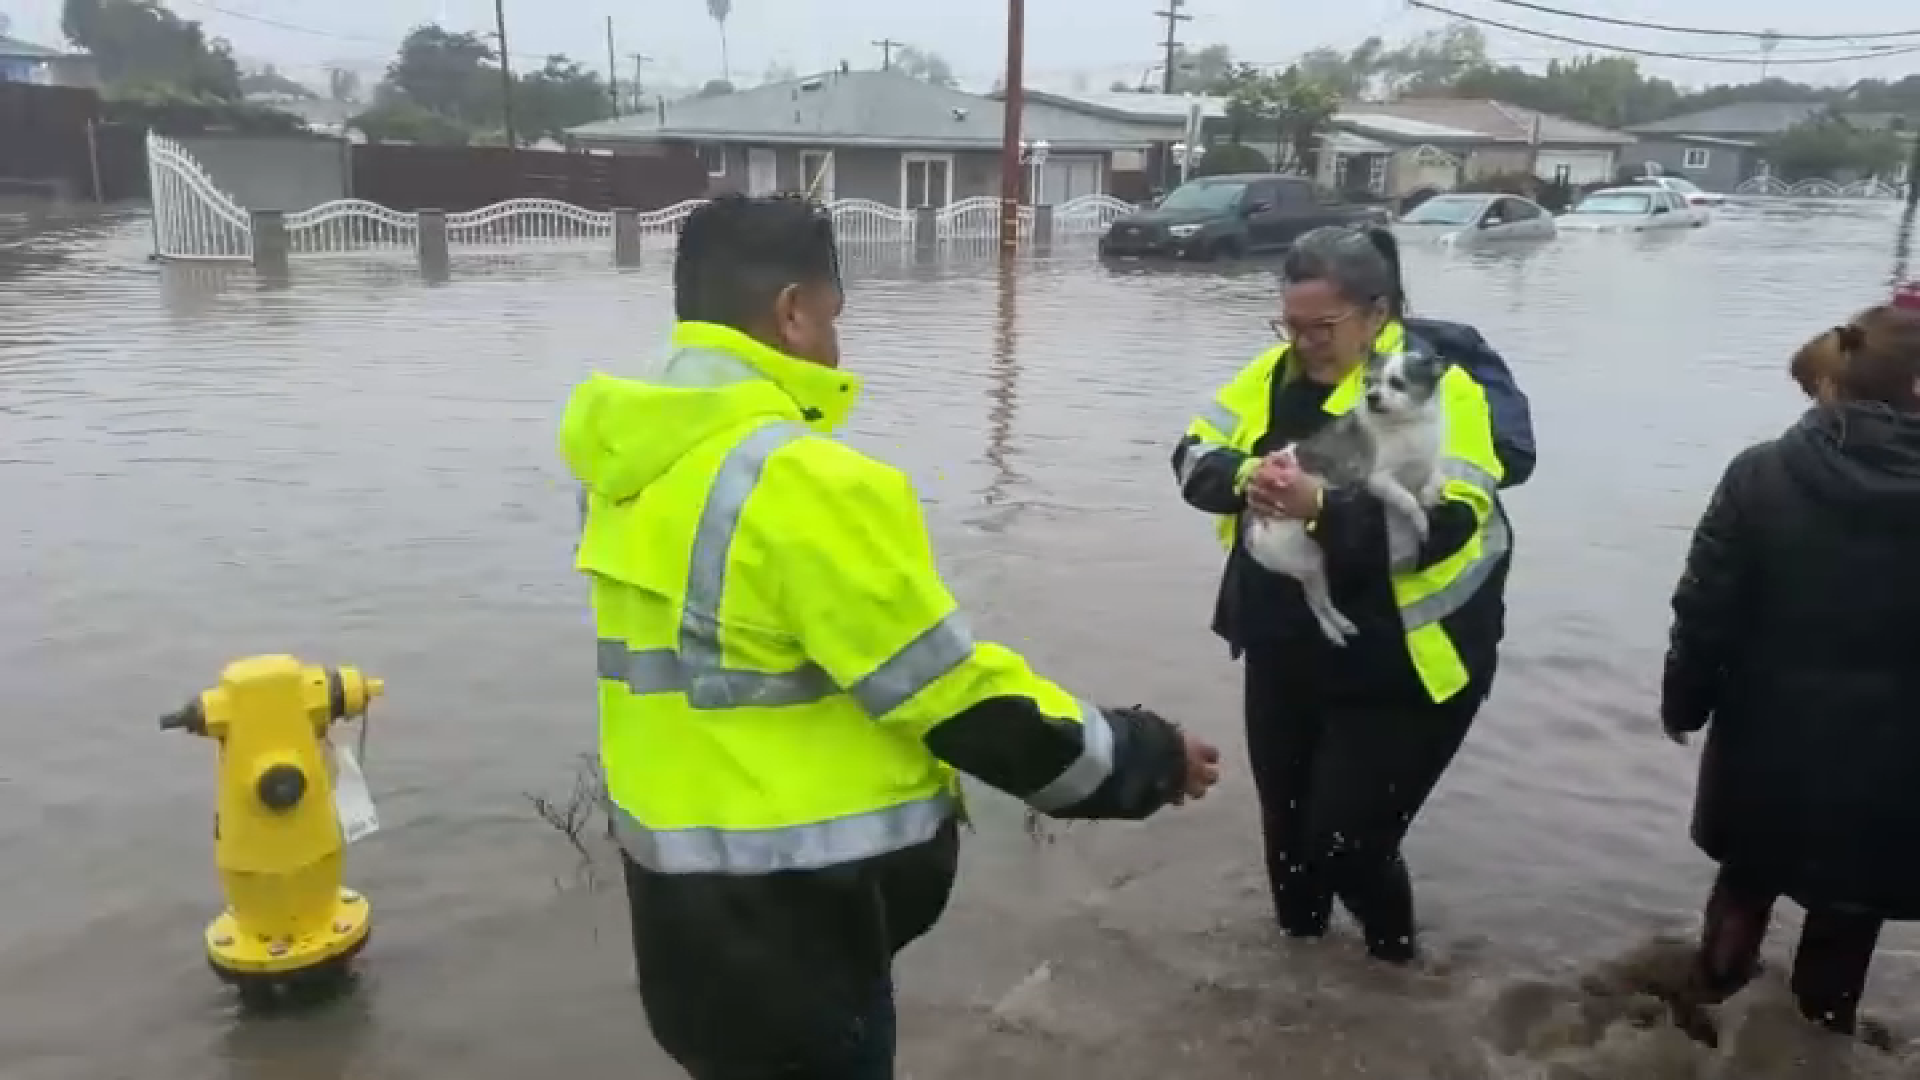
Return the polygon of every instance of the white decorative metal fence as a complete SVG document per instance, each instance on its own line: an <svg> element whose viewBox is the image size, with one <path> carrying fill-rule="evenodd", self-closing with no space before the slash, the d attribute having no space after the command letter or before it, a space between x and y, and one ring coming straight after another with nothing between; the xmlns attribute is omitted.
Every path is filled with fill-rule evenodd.
<svg viewBox="0 0 1920 1080"><path fill-rule="evenodd" d="M439 251L509 252L527 250L614 249L672 248L682 221L705 200L691 200L646 213L594 211L550 199L515 199L463 213L403 212L360 199L337 200L286 215L255 214L221 189L180 145L162 136L148 137L156 256L176 260L247 260L256 257L256 229L271 229L275 235L260 248L299 257ZM840 244L853 250L943 246L960 252L995 248L1003 203L994 196L975 196L938 209L904 210L865 199L841 199L827 204ZM1020 243L1094 237L1133 206L1108 195L1089 195L1052 208L1018 207Z"/></svg>
<svg viewBox="0 0 1920 1080"><path fill-rule="evenodd" d="M1899 188L1875 178L1870 178L1845 184L1823 179L1810 179L1791 184L1769 175L1759 175L1740 183L1735 189L1735 194L1789 198L1810 198L1887 199L1899 198L1902 193Z"/></svg>
<svg viewBox="0 0 1920 1080"><path fill-rule="evenodd" d="M249 214L235 199L220 190L192 156L173 140L149 135L147 145L156 256L183 257L210 260L246 260L252 258L252 232Z"/></svg>
<svg viewBox="0 0 1920 1080"><path fill-rule="evenodd" d="M396 211L364 200L347 199L329 202L307 210L287 215L284 222L290 253L302 255L345 254L384 250L413 251L418 245L418 215ZM156 199L156 221L160 209ZM162 255L174 254L163 250Z"/></svg>

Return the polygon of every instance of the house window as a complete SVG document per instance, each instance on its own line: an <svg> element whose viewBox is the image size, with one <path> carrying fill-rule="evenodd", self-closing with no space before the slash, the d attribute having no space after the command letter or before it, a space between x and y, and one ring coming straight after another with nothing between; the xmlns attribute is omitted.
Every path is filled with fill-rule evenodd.
<svg viewBox="0 0 1920 1080"><path fill-rule="evenodd" d="M1555 166L1552 183L1563 187L1572 185L1572 165L1563 163Z"/></svg>
<svg viewBox="0 0 1920 1080"><path fill-rule="evenodd" d="M1708 168L1710 160L1710 151L1705 148L1695 148L1685 149L1682 167L1688 170L1702 170Z"/></svg>
<svg viewBox="0 0 1920 1080"><path fill-rule="evenodd" d="M1377 195L1387 194L1390 155L1382 153L1370 155L1369 166L1369 174L1367 187L1370 192Z"/></svg>
<svg viewBox="0 0 1920 1080"><path fill-rule="evenodd" d="M727 174L726 147L722 144L712 143L697 144L696 151L709 177L723 177Z"/></svg>
<svg viewBox="0 0 1920 1080"><path fill-rule="evenodd" d="M953 202L953 159L951 155L907 154L901 158L902 195L901 206L905 209L917 209L921 207L943 208Z"/></svg>

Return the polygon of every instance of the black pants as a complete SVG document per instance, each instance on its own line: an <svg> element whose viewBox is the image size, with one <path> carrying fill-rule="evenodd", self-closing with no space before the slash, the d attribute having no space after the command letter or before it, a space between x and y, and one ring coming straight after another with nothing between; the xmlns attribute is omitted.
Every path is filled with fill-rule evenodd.
<svg viewBox="0 0 1920 1080"><path fill-rule="evenodd" d="M896 953L931 928L945 907L958 862L957 826L949 821L932 840L869 859L815 870L749 875L653 873L623 857L637 979L649 1027L663 1049L696 1080L892 1080L896 1035L891 970Z"/></svg>
<svg viewBox="0 0 1920 1080"><path fill-rule="evenodd" d="M1267 869L1280 924L1293 937L1317 937L1326 933L1336 897L1360 923L1369 951L1380 960L1405 964L1417 954L1412 884L1400 846L1416 815L1460 747L1488 690L1484 683L1470 686L1447 702L1380 707L1336 704L1297 670L1250 651L1245 663L1245 713L1249 754L1261 805Z"/></svg>
<svg viewBox="0 0 1920 1080"><path fill-rule="evenodd" d="M1858 1007L1884 920L1869 914L1815 907L1808 910L1793 961L1791 987L1800 1009L1808 1019L1840 1034L1853 1034L1856 1028ZM1760 953L1779 894L1765 882L1730 865L1722 865L1707 905L1699 958L1700 973L1709 1002L1723 1001L1748 983L1758 970Z"/></svg>

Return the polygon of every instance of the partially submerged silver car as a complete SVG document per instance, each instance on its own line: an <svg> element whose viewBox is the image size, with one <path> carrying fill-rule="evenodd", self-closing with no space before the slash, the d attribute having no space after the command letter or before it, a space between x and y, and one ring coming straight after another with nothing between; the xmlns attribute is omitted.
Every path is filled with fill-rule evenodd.
<svg viewBox="0 0 1920 1080"><path fill-rule="evenodd" d="M1552 239L1557 233L1556 221L1543 207L1527 198L1504 194L1451 193L1434 196L1401 216L1395 229L1405 240L1421 240L1451 245L1465 245Z"/></svg>

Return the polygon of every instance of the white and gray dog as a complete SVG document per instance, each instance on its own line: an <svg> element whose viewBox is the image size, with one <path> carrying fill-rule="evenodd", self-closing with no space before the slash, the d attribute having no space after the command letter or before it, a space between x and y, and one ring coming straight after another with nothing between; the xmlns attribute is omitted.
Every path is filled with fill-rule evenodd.
<svg viewBox="0 0 1920 1080"><path fill-rule="evenodd" d="M1380 498L1386 507L1390 550L1396 563L1411 557L1427 537L1426 509L1438 501L1442 489L1440 383L1448 368L1445 360L1422 351L1374 356L1364 374L1365 404L1335 419L1312 436L1282 450L1329 488L1363 488ZM1249 512L1245 535L1246 551L1265 568L1299 580L1308 605L1327 639L1343 647L1358 629L1332 602L1322 550L1301 521Z"/></svg>

